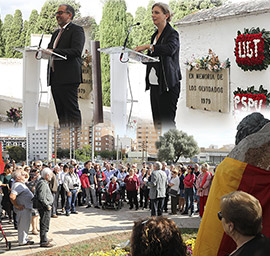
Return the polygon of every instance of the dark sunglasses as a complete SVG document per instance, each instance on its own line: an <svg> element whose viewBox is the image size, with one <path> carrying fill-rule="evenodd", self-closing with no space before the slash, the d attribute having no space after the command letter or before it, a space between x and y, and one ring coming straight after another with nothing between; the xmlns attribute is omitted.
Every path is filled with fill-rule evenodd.
<svg viewBox="0 0 270 256"><path fill-rule="evenodd" d="M55 13L55 17L57 15L62 15L64 13L70 13L68 12L63 11L59 11Z"/></svg>
<svg viewBox="0 0 270 256"><path fill-rule="evenodd" d="M218 219L221 221L223 217L221 211L217 213Z"/></svg>

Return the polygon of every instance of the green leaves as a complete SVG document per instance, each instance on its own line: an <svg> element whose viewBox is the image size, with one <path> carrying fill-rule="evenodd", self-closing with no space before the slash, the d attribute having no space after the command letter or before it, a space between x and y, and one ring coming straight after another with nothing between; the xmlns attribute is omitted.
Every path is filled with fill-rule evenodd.
<svg viewBox="0 0 270 256"><path fill-rule="evenodd" d="M99 34L100 44L102 48L107 47L119 46L123 45L126 35L128 31L127 16L126 9L126 4L124 0L107 0L104 5L103 10L102 21L101 19L99 30ZM103 102L104 106L110 106L110 61L109 56L102 53L101 55L102 77ZM130 14L128 18L130 22Z"/></svg>
<svg viewBox="0 0 270 256"><path fill-rule="evenodd" d="M192 157L196 154L199 153L199 149L197 143L194 139L193 136L190 136L184 132L174 129L175 130L172 129L166 133L162 136L160 136L159 141L156 142L156 146L158 150L158 159L161 161L171 162L176 163L179 159L182 156L188 158Z"/></svg>

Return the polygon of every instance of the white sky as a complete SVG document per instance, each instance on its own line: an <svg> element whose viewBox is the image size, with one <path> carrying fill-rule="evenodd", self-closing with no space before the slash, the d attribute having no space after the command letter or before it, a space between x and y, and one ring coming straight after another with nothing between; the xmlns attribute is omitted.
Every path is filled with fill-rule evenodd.
<svg viewBox="0 0 270 256"><path fill-rule="evenodd" d="M22 12L24 20L29 18L32 10L35 9L40 13L42 7L46 0L0 0L0 16L3 21L6 14L10 14L14 15L16 9L20 9ZM91 16L95 18L98 24L102 16L102 8L104 0L78 0L75 2L80 2L81 6L81 12L82 16ZM149 1L147 0L126 0L127 7L127 11L134 15L138 7L142 6L146 7ZM245 0L229 0L232 2L239 2ZM159 0L168 4L170 0Z"/></svg>

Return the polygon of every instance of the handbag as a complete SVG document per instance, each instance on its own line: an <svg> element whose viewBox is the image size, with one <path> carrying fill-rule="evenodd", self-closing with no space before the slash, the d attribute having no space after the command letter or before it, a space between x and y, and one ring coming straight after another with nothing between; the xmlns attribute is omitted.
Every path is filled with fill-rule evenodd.
<svg viewBox="0 0 270 256"><path fill-rule="evenodd" d="M173 189L170 189L169 191L169 195L173 197L177 197L178 191Z"/></svg>

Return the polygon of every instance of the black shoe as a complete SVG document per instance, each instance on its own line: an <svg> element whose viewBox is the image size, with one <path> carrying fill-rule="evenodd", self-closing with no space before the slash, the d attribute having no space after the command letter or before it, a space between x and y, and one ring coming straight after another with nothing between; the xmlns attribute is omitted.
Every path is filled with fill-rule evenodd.
<svg viewBox="0 0 270 256"><path fill-rule="evenodd" d="M130 210L133 209L133 206L130 206L129 208Z"/></svg>
<svg viewBox="0 0 270 256"><path fill-rule="evenodd" d="M185 211L181 214L183 215L187 215L189 213Z"/></svg>
<svg viewBox="0 0 270 256"><path fill-rule="evenodd" d="M71 214L78 214L78 212L76 211L72 211Z"/></svg>
<svg viewBox="0 0 270 256"><path fill-rule="evenodd" d="M22 246L33 245L34 243L35 242L30 240L28 241L24 244L19 244L19 246Z"/></svg>
<svg viewBox="0 0 270 256"><path fill-rule="evenodd" d="M135 208L136 212L139 208L137 207Z"/></svg>
<svg viewBox="0 0 270 256"><path fill-rule="evenodd" d="M87 205L86 208L90 208L91 206L92 205Z"/></svg>
<svg viewBox="0 0 270 256"><path fill-rule="evenodd" d="M199 213L199 210L196 210L195 213Z"/></svg>
<svg viewBox="0 0 270 256"><path fill-rule="evenodd" d="M66 216L70 216L70 215L69 211L67 214L66 212Z"/></svg>
<svg viewBox="0 0 270 256"><path fill-rule="evenodd" d="M49 248L55 246L53 245L52 244L48 242L49 243L40 244L40 247L44 247Z"/></svg>
<svg viewBox="0 0 270 256"><path fill-rule="evenodd" d="M169 213L169 215L177 215L177 213Z"/></svg>
<svg viewBox="0 0 270 256"><path fill-rule="evenodd" d="M100 207L98 206L96 206L93 208L100 209Z"/></svg>
<svg viewBox="0 0 270 256"><path fill-rule="evenodd" d="M166 209L163 211L166 213L169 211Z"/></svg>

